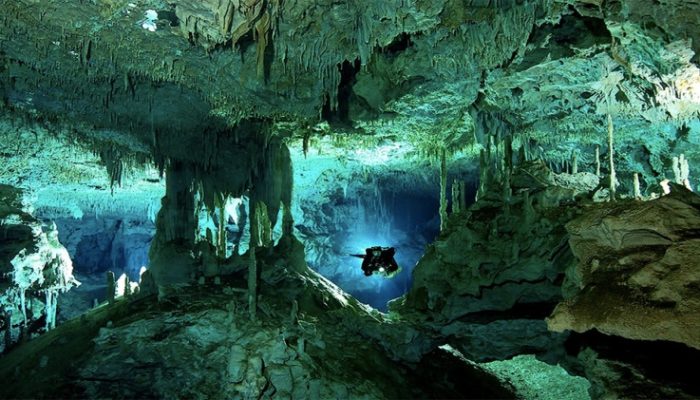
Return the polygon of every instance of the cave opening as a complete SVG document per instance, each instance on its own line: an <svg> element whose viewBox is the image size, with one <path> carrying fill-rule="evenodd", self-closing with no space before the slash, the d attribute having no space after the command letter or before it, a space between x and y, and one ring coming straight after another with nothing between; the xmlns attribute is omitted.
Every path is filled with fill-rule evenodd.
<svg viewBox="0 0 700 400"><path fill-rule="evenodd" d="M396 176L388 175L370 178L366 181L355 180L349 186L333 191L326 204L312 211L310 206L304 213L307 221L301 221L297 228L306 235L307 257L310 266L362 302L382 311L387 311L389 302L409 292L413 282L413 269L424 254L427 246L437 238L440 232L439 205L439 181L437 173L420 176ZM355 256L364 254L366 249L374 246L392 247L396 250L395 259L400 268L398 273L390 277L378 274L366 277L361 269L362 259ZM307 225L311 220L336 221L330 229L324 229L324 236L320 235ZM472 179L467 179L466 196L469 202L473 201L477 185ZM450 179L461 177L450 175ZM448 203L452 201L448 193Z"/></svg>
<svg viewBox="0 0 700 400"><path fill-rule="evenodd" d="M396 249L395 259L400 268L398 274L389 278L380 275L364 276L360 267L362 260L348 256L342 257L353 267L349 270L343 270L343 276L336 283L362 302L382 311L387 311L388 302L405 294L411 287L413 269L425 251L426 245L433 242L439 233L439 199L436 193L424 193L407 188L402 191L394 191L387 189L380 189L374 198L370 195L357 201L357 223L348 233L344 243L344 254L363 254L365 249L373 246L392 247Z"/></svg>

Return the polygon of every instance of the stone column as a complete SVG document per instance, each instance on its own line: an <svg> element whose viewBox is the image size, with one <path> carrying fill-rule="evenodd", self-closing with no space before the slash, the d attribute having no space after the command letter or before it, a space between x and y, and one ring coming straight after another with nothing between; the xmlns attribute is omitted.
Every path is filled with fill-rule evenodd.
<svg viewBox="0 0 700 400"><path fill-rule="evenodd" d="M150 264L150 270L157 285L186 284L192 280L195 271L194 260L190 254L195 242L198 223L195 211L195 191L193 185L194 165L177 161L173 161L166 170L166 193L161 202L162 206L156 220L156 233L149 252Z"/></svg>

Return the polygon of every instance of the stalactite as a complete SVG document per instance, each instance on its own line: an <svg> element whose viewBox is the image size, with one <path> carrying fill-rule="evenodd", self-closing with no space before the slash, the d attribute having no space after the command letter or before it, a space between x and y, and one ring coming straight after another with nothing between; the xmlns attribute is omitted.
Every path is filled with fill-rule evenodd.
<svg viewBox="0 0 700 400"><path fill-rule="evenodd" d="M674 173L674 179L676 184L685 186L689 190L693 190L690 184L689 175L689 163L684 154L682 154L678 157L673 157L672 161L672 165Z"/></svg>
<svg viewBox="0 0 700 400"><path fill-rule="evenodd" d="M480 149L479 170L480 174L479 187L477 193L476 199L483 198L486 192L487 184L487 167L488 169L487 160L487 154L485 149Z"/></svg>
<svg viewBox="0 0 700 400"><path fill-rule="evenodd" d="M112 189L114 188L115 184L121 185L122 178L124 166L119 150L112 146L102 150L99 154L103 163L106 167Z"/></svg>
<svg viewBox="0 0 700 400"><path fill-rule="evenodd" d="M616 177L614 163L614 158L613 135L613 124L612 117L610 113L607 114L608 128L608 143L609 153L610 183L609 181L610 199L611 201L615 201L616 189Z"/></svg>
<svg viewBox="0 0 700 400"><path fill-rule="evenodd" d="M595 151L595 159L596 171L595 173L597 177L601 177L601 170L600 151L600 146L596 144Z"/></svg>
<svg viewBox="0 0 700 400"><path fill-rule="evenodd" d="M292 216L291 206L288 204L283 202L283 209L282 232L282 236L293 236L294 225L293 214Z"/></svg>
<svg viewBox="0 0 700 400"><path fill-rule="evenodd" d="M270 247L272 244L272 231L271 222L269 217L267 205L264 202L260 201L256 203L255 208L257 228L256 230L258 238L256 242L258 246L266 247Z"/></svg>
<svg viewBox="0 0 700 400"><path fill-rule="evenodd" d="M218 257L224 259L227 257L227 253L226 218L226 204L228 200L228 196L224 194L219 194L215 196L215 206L217 211L218 221L217 237L216 246L216 252Z"/></svg>
<svg viewBox="0 0 700 400"><path fill-rule="evenodd" d="M256 70L257 78L261 81L263 81L265 77L265 55L268 44L270 33L270 14L266 10L255 25L255 30L257 34L257 59Z"/></svg>
<svg viewBox="0 0 700 400"><path fill-rule="evenodd" d="M57 301L57 293L55 290L47 289L45 292L46 305L45 306L45 319L46 317L45 325L47 332L55 327L56 323Z"/></svg>
<svg viewBox="0 0 700 400"><path fill-rule="evenodd" d="M502 184L503 198L506 205L509 205L512 194L511 182L513 169L513 160L512 137L513 136L509 135L503 140L503 147L504 169L502 176Z"/></svg>
<svg viewBox="0 0 700 400"><path fill-rule="evenodd" d="M575 153L574 152L572 156L571 167L571 174L577 174L578 172L578 165L577 154Z"/></svg>
<svg viewBox="0 0 700 400"><path fill-rule="evenodd" d="M23 317L23 326L26 327L28 323L27 313L26 308L26 293L24 289L20 288L19 294L20 298L20 305Z"/></svg>
<svg viewBox="0 0 700 400"><path fill-rule="evenodd" d="M447 174L446 155L446 151L443 147L440 150L440 204L439 208L440 222L440 230L442 231L445 229L447 221L447 200L446 196L447 186Z"/></svg>
<svg viewBox="0 0 700 400"><path fill-rule="evenodd" d="M461 211L460 206L461 203L460 198L459 185L458 181L454 178L451 189L452 195L452 212L453 214L458 213Z"/></svg>
<svg viewBox="0 0 700 400"><path fill-rule="evenodd" d="M460 181L459 184L459 192L460 208L462 211L466 210L467 206L466 195L466 185L464 181Z"/></svg>

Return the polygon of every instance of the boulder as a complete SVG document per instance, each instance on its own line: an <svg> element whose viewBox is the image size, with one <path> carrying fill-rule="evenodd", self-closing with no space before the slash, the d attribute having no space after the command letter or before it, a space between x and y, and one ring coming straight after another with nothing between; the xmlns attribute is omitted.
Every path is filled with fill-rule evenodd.
<svg viewBox="0 0 700 400"><path fill-rule="evenodd" d="M549 328L555 331L573 330L580 333L594 329L607 334L638 340L663 340L683 343L700 350L700 274L700 197L676 184L670 195L646 202L629 201L603 204L593 207L567 225L571 248L579 263L567 273L567 279L579 289L558 305L548 321Z"/></svg>

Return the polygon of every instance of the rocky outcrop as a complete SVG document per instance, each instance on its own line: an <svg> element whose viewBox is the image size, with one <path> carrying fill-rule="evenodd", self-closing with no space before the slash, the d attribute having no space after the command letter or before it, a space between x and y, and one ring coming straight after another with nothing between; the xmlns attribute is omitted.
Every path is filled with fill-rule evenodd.
<svg viewBox="0 0 700 400"><path fill-rule="evenodd" d="M571 248L579 263L568 274L568 279L578 286L578 291L559 305L548 321L549 328L556 331L570 330L583 332L594 329L607 334L640 340L661 340L679 342L700 349L700 276L699 260L700 256L700 197L676 184L669 195L647 202L628 201L592 207L567 225Z"/></svg>
<svg viewBox="0 0 700 400"><path fill-rule="evenodd" d="M155 296L117 300L114 304L101 307L51 333L55 336L38 338L31 347L21 347L0 362L0 377L9 384L0 387L2 397L40 397L44 396L142 398L335 398L344 399L367 398L515 398L512 388L496 379L479 366L468 362L455 353L429 349L437 347L402 322L386 320L384 316L359 303L330 282L305 267L303 246L289 237L273 251L263 248L257 253L261 274L256 321L249 319L247 295L239 270L222 278L219 284L196 285L161 296L156 302ZM36 369L42 370L32 381L10 379ZM70 367L61 361L62 354L73 354ZM60 347L50 345L56 340L62 340ZM418 353L410 353L411 349L424 348Z"/></svg>
<svg viewBox="0 0 700 400"><path fill-rule="evenodd" d="M429 247L414 271L414 285L403 301L391 304L397 311L417 318L436 330L437 334L450 339L455 347L474 360L503 359L523 352L552 353L564 337L547 331L544 319L561 299L564 273L574 260L569 249L564 225L576 215L575 196L591 188L589 174L553 174L541 161L528 161L515 168L509 185L515 193L507 200L502 199L502 190L495 191L498 181L482 178L482 182L491 182L492 187L485 187L480 198L467 212L452 215L446 228L435 243Z"/></svg>
<svg viewBox="0 0 700 400"><path fill-rule="evenodd" d="M568 249L564 224L574 217L575 208L559 207L562 203L573 202L577 189L557 185L554 174L540 162L529 162L518 168L512 179L512 187L519 192L506 202L497 195L487 194L465 213L452 215L447 228L427 251L414 271L414 285L405 302L413 308L426 311L436 321L452 322L468 315L486 311L506 311L518 304L535 304L556 302L561 295L560 290L561 277L572 259ZM560 183L566 179L557 177Z"/></svg>

